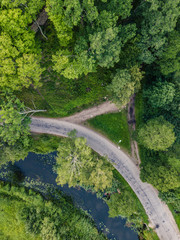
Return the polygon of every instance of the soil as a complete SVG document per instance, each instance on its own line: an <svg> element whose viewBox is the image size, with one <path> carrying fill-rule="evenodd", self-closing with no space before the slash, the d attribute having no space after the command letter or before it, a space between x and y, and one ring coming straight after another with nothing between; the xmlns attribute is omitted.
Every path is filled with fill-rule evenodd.
<svg viewBox="0 0 180 240"><path fill-rule="evenodd" d="M119 110L117 106L113 103L109 101L108 101L96 106L95 106L91 108L84 110L71 116L59 119L62 120L67 121L73 123L81 123L87 120L95 117L96 116L103 114L114 112L118 112Z"/></svg>

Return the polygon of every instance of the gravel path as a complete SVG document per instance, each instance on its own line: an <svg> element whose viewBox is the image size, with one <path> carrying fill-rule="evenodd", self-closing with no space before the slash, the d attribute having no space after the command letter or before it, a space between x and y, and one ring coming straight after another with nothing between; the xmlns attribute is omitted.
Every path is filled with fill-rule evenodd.
<svg viewBox="0 0 180 240"><path fill-rule="evenodd" d="M66 121L50 119L46 118L37 118L33 117L31 125L31 131L38 133L46 133L61 136L66 136L71 130L76 129L77 131L77 136L81 136L86 138L88 143L91 147L93 149L101 155L107 155L110 160L114 166L125 179L129 184L132 188L141 202L148 216L151 223L154 227L160 239L161 240L180 240L180 234L176 224L173 217L171 213L167 207L158 197L158 193L150 184L144 183L140 180L139 175L139 170L128 156L126 155L107 139L93 131L85 127L72 123Z"/></svg>
<svg viewBox="0 0 180 240"><path fill-rule="evenodd" d="M68 117L62 118L59 119L62 120L74 123L81 123L98 115L104 114L112 112L118 112L118 110L119 110L115 104L110 102L111 101L107 101L97 106L90 108L87 109L73 115Z"/></svg>

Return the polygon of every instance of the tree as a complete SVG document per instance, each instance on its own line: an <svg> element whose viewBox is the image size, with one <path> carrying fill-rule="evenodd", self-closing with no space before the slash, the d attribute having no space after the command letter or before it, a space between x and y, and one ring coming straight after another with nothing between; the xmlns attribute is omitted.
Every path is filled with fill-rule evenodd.
<svg viewBox="0 0 180 240"><path fill-rule="evenodd" d="M81 14L82 10L81 5L79 0L64 0L64 2L63 6L65 10L64 11L64 20L66 24L70 27L77 26L77 25L79 22L81 18Z"/></svg>
<svg viewBox="0 0 180 240"><path fill-rule="evenodd" d="M128 17L129 15L130 17L130 12L132 8L132 2L134 1L130 0L110 0L107 7L108 10L114 13L118 16L121 16L122 19L124 19Z"/></svg>
<svg viewBox="0 0 180 240"><path fill-rule="evenodd" d="M145 174L141 174L141 177L143 177L143 180L148 182L154 185L158 190L162 192L166 192L170 190L171 189L175 189L179 187L180 187L180 178L179 173L175 168L164 166L155 166L148 164L145 168Z"/></svg>
<svg viewBox="0 0 180 240"><path fill-rule="evenodd" d="M140 58L144 63L150 64L155 61L157 57L161 56L162 51L167 41L167 34L175 29L178 17L179 17L179 6L180 0L148 0L145 2L141 0L141 3L138 9L136 10L138 15L140 16L140 23L139 30L140 28L141 39L139 43L139 47L141 48L141 53Z"/></svg>
<svg viewBox="0 0 180 240"><path fill-rule="evenodd" d="M180 71L180 58L179 54L180 50L180 33L177 31L173 31L168 34L168 41L165 46L163 50L162 54L157 62L160 66L160 69L163 75L167 75L174 72L179 71Z"/></svg>
<svg viewBox="0 0 180 240"><path fill-rule="evenodd" d="M41 10L45 3L44 1L40 0L13 0L15 1L7 0L2 0L1 2L1 6L4 10L5 6L8 9L16 8L20 8L24 12L28 13L34 20L36 16L39 11L40 10Z"/></svg>
<svg viewBox="0 0 180 240"><path fill-rule="evenodd" d="M149 98L148 99L148 101L151 107L156 108L160 107L164 108L173 101L175 94L175 86L173 83L158 81L156 84L156 85L145 91L145 97Z"/></svg>
<svg viewBox="0 0 180 240"><path fill-rule="evenodd" d="M56 180L58 184L62 185L67 184L71 187L72 186L78 186L76 185L84 186L82 185L89 186L93 186L96 191L100 189L100 190L104 190L106 187L111 186L112 182L112 168L109 162L98 158L99 157L95 157L90 147L86 145L86 139L82 138L75 138L73 137L71 141L62 141L58 149L58 155L56 159L57 164L56 171L58 176Z"/></svg>
<svg viewBox="0 0 180 240"><path fill-rule="evenodd" d="M94 34L90 34L89 37L90 44L90 48L95 58L100 66L109 68L115 66L113 65L119 61L119 55L121 51L121 49L127 41L133 37L134 37L136 28L135 29L135 25L130 25L130 24L126 26L112 27L106 29L106 30L99 32L95 32Z"/></svg>
<svg viewBox="0 0 180 240"><path fill-rule="evenodd" d="M26 156L27 157L29 150L28 148L24 147L25 146L21 144L17 144L14 146L9 146L5 144L3 144L0 148L0 167L5 164L9 162L14 163L15 161L24 160Z"/></svg>
<svg viewBox="0 0 180 240"><path fill-rule="evenodd" d="M0 106L0 117L1 115L0 122L0 143L4 144L4 143L10 146L14 146L17 143L24 146L24 147L28 147L29 145L30 125L29 127L30 121L29 115L31 115L35 113L36 112L40 112L45 110L39 110L31 109L27 107L18 99L15 96L8 94L2 102Z"/></svg>
<svg viewBox="0 0 180 240"><path fill-rule="evenodd" d="M0 125L0 140L2 143L6 143L11 146L15 145L18 141L19 142L26 147L29 145L29 141L30 129L29 127L30 119L22 114L21 113L22 109L24 108L24 104L21 103L18 99L7 97L5 101L1 104L0 109L1 107L0 113L1 117L0 119L0 123L3 125Z"/></svg>
<svg viewBox="0 0 180 240"><path fill-rule="evenodd" d="M140 82L143 77L143 75L139 68L137 67L139 66L135 66L128 70L126 69L118 69L112 80L112 83L107 87L110 92L112 95L113 100L120 106L125 105L128 103L131 96L136 91L140 88Z"/></svg>
<svg viewBox="0 0 180 240"><path fill-rule="evenodd" d="M57 32L57 36L59 40L60 45L63 46L67 46L72 39L73 35L73 33L72 28L67 25L64 21L63 6L63 1L55 0L47 0L46 3L46 9L48 13L49 19L52 21Z"/></svg>
<svg viewBox="0 0 180 240"><path fill-rule="evenodd" d="M138 210L134 200L131 195L130 195L128 191L126 191L121 194L117 193L112 194L109 200L106 201L107 204L109 208L109 216L114 218L120 216L124 218L128 218L133 214L137 214Z"/></svg>
<svg viewBox="0 0 180 240"><path fill-rule="evenodd" d="M1 10L0 23L1 31L0 42L1 51L0 56L1 65L0 74L0 87L5 90L9 88L14 91L15 90L20 90L24 87L28 87L32 84L36 87L41 85L39 84L41 75L44 70L40 65L40 60L39 53L40 55L40 50L36 45L34 37L35 34L28 29L28 24L32 21L31 16L26 13L23 14L22 10L18 8L13 9Z"/></svg>
<svg viewBox="0 0 180 240"><path fill-rule="evenodd" d="M69 79L73 79L77 78L83 74L87 75L90 72L94 72L96 68L95 67L95 61L92 56L88 56L88 52L86 51L81 52L80 55L74 55L68 51L58 51L55 56L54 54L52 57L52 60L54 63L53 69L58 72L62 74L65 77Z"/></svg>
<svg viewBox="0 0 180 240"><path fill-rule="evenodd" d="M174 126L172 124L165 120L163 116L161 116L150 120L139 129L138 134L138 140L140 144L149 149L151 149L157 151L163 151L168 149L174 142L176 138L173 130L174 128Z"/></svg>

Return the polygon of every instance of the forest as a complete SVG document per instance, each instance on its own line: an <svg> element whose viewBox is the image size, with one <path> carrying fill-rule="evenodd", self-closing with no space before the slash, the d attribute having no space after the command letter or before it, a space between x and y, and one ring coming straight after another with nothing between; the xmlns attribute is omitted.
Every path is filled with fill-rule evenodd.
<svg viewBox="0 0 180 240"><path fill-rule="evenodd" d="M28 152L45 153L57 151L56 166L54 170L58 176L56 180L59 185L80 186L95 192L101 196L108 191L113 195L107 201L110 216L114 217L119 215L126 218L132 228L136 228L142 239L151 239L142 228L145 219L143 210L136 209L136 197L121 188L124 183L122 179L117 180L115 171L108 159L97 156L87 144L85 139L76 137L75 133L70 133L69 139L43 136L37 139L30 132L31 116L39 116L57 118L68 116L109 100L115 103L121 112L116 116L112 114L100 116L89 123L107 135L112 140L119 139L118 130L127 136L123 146L126 152L130 152L130 137L137 141L141 160L140 169L140 176L142 181L152 184L159 192L159 197L167 203L180 229L180 127L180 0L41 0L0 0L0 140L0 167L27 158ZM7 215L0 215L0 233L6 240L9 227L5 223L7 217L13 221L12 206L17 204L16 214L19 220L10 239L17 239L18 234L22 234L23 239L48 239L42 234L55 234L51 239L65 239L72 224L68 218L67 212L62 214L62 209L69 211L74 217L74 223L78 217L85 230L80 237L79 226L74 225L74 239L85 239L86 234L88 239L106 239L103 235L96 230L92 221L70 203L63 198L61 204L51 199L46 202L41 193L32 193L35 202L30 206L28 201L32 190L26 190L22 187L1 183L0 198L2 209L7 209ZM127 105L135 93L135 102L136 130L131 132L127 124ZM62 222L67 221L69 226L63 227L59 230L51 214L51 210L57 214ZM48 217L43 219L36 211L36 205L43 214L47 212ZM23 235L24 229L29 229L27 236ZM118 124L126 126L123 130L118 128ZM117 189L121 189L124 194L119 195ZM128 213L125 206L131 206ZM31 218L36 226L31 225ZM22 203L17 203L20 198Z"/></svg>

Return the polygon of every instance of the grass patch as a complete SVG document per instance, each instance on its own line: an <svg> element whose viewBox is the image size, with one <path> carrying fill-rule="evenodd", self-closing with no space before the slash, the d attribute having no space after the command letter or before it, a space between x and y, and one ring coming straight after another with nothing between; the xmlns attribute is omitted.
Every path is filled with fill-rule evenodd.
<svg viewBox="0 0 180 240"><path fill-rule="evenodd" d="M130 140L130 135L127 120L127 115L126 110L122 110L121 112L117 113L105 114L100 116L96 116L95 118L88 120L89 125L94 128L98 130L101 133L108 137L108 138L116 144L117 144L121 147L126 150L130 153L131 149ZM121 142L118 141L122 140L121 141Z"/></svg>
<svg viewBox="0 0 180 240"><path fill-rule="evenodd" d="M172 213L178 227L180 230L180 214L175 212L175 210L173 206L173 204L169 204L171 203L167 204Z"/></svg>

